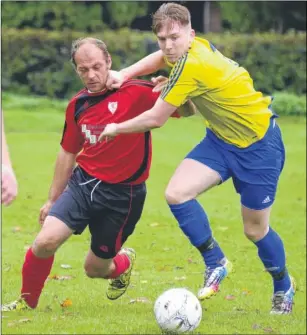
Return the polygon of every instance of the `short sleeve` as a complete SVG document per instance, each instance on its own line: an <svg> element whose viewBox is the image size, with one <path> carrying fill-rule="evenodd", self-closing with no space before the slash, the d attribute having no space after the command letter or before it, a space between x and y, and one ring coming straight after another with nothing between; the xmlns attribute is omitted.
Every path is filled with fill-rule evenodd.
<svg viewBox="0 0 307 335"><path fill-rule="evenodd" d="M196 81L193 77L193 72L197 70L193 68L195 65L189 61L188 54L188 52L177 61L170 74L169 80L167 86L163 90L161 94L161 98L166 102L178 107L185 103L189 97L190 94L197 89L197 85Z"/></svg>
<svg viewBox="0 0 307 335"><path fill-rule="evenodd" d="M77 123L74 118L74 103L69 103L69 104L66 110L65 124L64 125L62 138L61 143L60 143L64 150L71 153L76 154L81 151L84 142L84 138L82 135Z"/></svg>

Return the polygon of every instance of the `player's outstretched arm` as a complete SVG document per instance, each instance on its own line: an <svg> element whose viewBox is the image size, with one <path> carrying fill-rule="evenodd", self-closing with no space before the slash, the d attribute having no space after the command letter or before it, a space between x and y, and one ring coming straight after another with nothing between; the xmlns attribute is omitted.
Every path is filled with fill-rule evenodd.
<svg viewBox="0 0 307 335"><path fill-rule="evenodd" d="M3 113L1 110L2 118L2 166L1 189L1 203L7 206L11 204L16 197L18 192L18 187L17 182L12 166L8 148L6 140L6 137L4 129L3 118Z"/></svg>
<svg viewBox="0 0 307 335"><path fill-rule="evenodd" d="M161 50L159 50L143 58L137 62L130 66L121 70L120 73L122 73L126 79L129 79L133 77L146 75L151 74L165 67L165 62L163 56L163 54Z"/></svg>
<svg viewBox="0 0 307 335"><path fill-rule="evenodd" d="M128 67L123 69L119 72L115 71L110 71L108 80L106 85L110 89L119 88L123 82L129 79L134 77L146 75L154 73L159 70L165 67L165 63L161 49L143 58L139 61Z"/></svg>
<svg viewBox="0 0 307 335"><path fill-rule="evenodd" d="M162 127L168 119L178 108L166 102L159 97L154 106L149 110L148 110L134 118L124 122L116 124L114 123L107 125L104 130L100 135L98 139L100 142L106 138L110 138L114 137L119 134L138 133L145 132L150 130L156 128Z"/></svg>
<svg viewBox="0 0 307 335"><path fill-rule="evenodd" d="M43 223L51 208L54 203L62 193L65 189L67 185L76 161L76 154L70 153L66 151L61 147L61 148L56 160L53 180L50 188L48 200L40 210L40 214L39 219L40 224L44 224Z"/></svg>

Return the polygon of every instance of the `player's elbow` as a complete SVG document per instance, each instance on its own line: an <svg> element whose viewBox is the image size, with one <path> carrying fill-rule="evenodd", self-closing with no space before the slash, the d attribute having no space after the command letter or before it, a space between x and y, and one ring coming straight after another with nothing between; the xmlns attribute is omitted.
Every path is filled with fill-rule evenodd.
<svg viewBox="0 0 307 335"><path fill-rule="evenodd" d="M167 119L166 119L162 117L154 117L156 118L152 119L152 128L158 128L162 127L165 123Z"/></svg>

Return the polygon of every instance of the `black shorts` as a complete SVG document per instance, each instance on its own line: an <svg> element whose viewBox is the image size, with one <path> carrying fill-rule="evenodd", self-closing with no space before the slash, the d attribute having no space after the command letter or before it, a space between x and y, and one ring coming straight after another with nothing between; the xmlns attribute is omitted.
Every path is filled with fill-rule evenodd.
<svg viewBox="0 0 307 335"><path fill-rule="evenodd" d="M80 167L76 167L68 183L68 186L52 207L49 213L50 216L54 216L62 221L77 234L81 234L88 225L91 235L91 249L96 256L105 259L113 258L120 249L129 236L133 233L136 224L141 216L146 196L146 187L145 183L136 185L114 184L109 184L102 181L89 175Z"/></svg>

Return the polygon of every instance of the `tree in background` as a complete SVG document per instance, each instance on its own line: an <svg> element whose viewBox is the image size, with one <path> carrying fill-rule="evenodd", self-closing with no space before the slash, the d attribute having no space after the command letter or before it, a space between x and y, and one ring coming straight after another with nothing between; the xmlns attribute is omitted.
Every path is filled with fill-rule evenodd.
<svg viewBox="0 0 307 335"><path fill-rule="evenodd" d="M294 1L253 1L249 2L221 1L219 3L221 10L222 17L225 27L230 29L235 32L247 33L268 31L273 30L279 33L283 33L290 29L306 31L306 2Z"/></svg>
<svg viewBox="0 0 307 335"><path fill-rule="evenodd" d="M132 23L136 18L141 17L146 15L148 11L148 2L144 1L135 2L119 1L121 2L115 1L108 1L101 4L106 10L103 12L107 14L105 20L109 23L110 28L115 29L123 27L130 27Z"/></svg>
<svg viewBox="0 0 307 335"><path fill-rule="evenodd" d="M77 31L82 31L93 32L104 28L105 26L101 19L102 13L102 8L99 4L84 2L65 1L61 2L57 1L53 2L45 1L40 2L32 1L26 1L22 2L2 2L2 28L16 28L20 29L27 28L41 28L49 30L60 30L69 29Z"/></svg>
<svg viewBox="0 0 307 335"><path fill-rule="evenodd" d="M28 28L41 28L49 30L62 30L67 29L85 32L95 32L100 31L104 28L116 29L125 26L130 26L133 20L140 16L146 15L148 10L148 2L132 2L128 1L118 2L108 1L104 2L96 1L44 1L38 2L34 1L12 2L2 2L2 28L15 28L19 29Z"/></svg>
<svg viewBox="0 0 307 335"><path fill-rule="evenodd" d="M163 2L158 1L34 1L4 1L2 5L2 28L40 28L59 31L67 29L83 32L100 32L104 29L116 29L124 27L133 27L134 29L151 30L151 21L150 14L156 11ZM210 22L218 12L218 20L222 20L225 29L230 29L234 32L249 33L273 30L282 34L290 29L306 31L306 1L300 1L221 1L217 2L207 1L173 1L186 5L191 12L193 20L193 27L200 32L207 32L210 27Z"/></svg>

